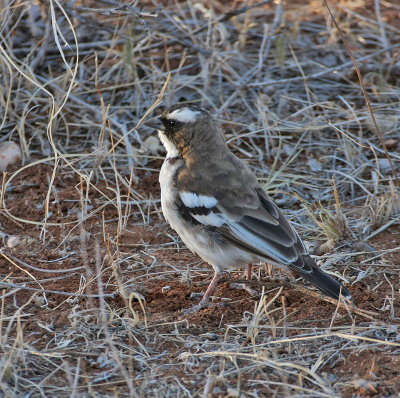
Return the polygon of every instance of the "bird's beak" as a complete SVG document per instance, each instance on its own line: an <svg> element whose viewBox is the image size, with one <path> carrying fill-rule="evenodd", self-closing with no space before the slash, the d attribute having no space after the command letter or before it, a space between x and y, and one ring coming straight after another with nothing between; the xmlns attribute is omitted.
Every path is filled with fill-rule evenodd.
<svg viewBox="0 0 400 398"><path fill-rule="evenodd" d="M159 130L164 131L164 126L161 121L159 117L154 117L156 118L153 118L146 120L143 124L149 127Z"/></svg>

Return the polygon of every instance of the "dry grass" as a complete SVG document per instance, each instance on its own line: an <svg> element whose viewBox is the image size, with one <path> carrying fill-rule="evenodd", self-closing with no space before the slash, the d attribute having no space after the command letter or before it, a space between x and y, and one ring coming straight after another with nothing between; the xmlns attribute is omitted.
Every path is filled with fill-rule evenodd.
<svg viewBox="0 0 400 398"><path fill-rule="evenodd" d="M0 253L1 296L0 331L0 395L6 397L213 396L299 396L324 397L379 394L393 397L400 392L396 369L400 367L398 254L400 238L394 234L392 242L378 238L400 223L399 193L366 106L351 62L322 2L231 2L172 2L62 1L36 2L2 0L0 23L0 142L10 140L20 143L24 165L4 176L0 198L0 231L4 244ZM264 278L252 285L261 295L255 299L225 297L228 307L186 318L179 310L185 289L201 292L212 271L181 247L180 240L163 224L155 180L163 153L151 129L141 124L144 118L158 115L162 107L187 100L208 108L225 125L230 148L247 162L308 242L314 243L327 271L348 283L359 311L348 304L335 307L307 289L284 293L279 283L271 284ZM374 6L362 0L331 5L360 65L375 117L389 150L394 167L399 170L400 29L398 5L376 0ZM258 277L269 271L277 278L285 277L260 267Z"/></svg>

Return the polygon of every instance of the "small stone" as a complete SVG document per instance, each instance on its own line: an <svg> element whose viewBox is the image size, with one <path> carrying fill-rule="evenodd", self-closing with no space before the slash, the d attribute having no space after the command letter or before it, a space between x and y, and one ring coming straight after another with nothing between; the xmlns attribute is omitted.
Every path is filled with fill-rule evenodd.
<svg viewBox="0 0 400 398"><path fill-rule="evenodd" d="M391 167L389 160L386 158L379 158L378 161L379 167L382 173L387 173L391 171L392 170Z"/></svg>
<svg viewBox="0 0 400 398"><path fill-rule="evenodd" d="M0 171L6 171L8 166L9 166L21 160L22 156L22 154L20 148L16 143L9 141L10 142L6 142L0 143Z"/></svg>
<svg viewBox="0 0 400 398"><path fill-rule="evenodd" d="M322 166L320 162L317 159L311 158L307 160L307 163L311 170L314 171L320 171L322 170Z"/></svg>
<svg viewBox="0 0 400 398"><path fill-rule="evenodd" d="M21 241L19 237L17 236L11 236L7 239L6 244L6 246L11 249L12 249L19 245Z"/></svg>
<svg viewBox="0 0 400 398"><path fill-rule="evenodd" d="M327 376L328 381L332 384L337 380L337 378L335 374L331 373L330 372Z"/></svg>
<svg viewBox="0 0 400 398"><path fill-rule="evenodd" d="M391 138L389 139L388 139L384 142L387 149L391 149L396 147L398 143L399 142L395 139Z"/></svg>
<svg viewBox="0 0 400 398"><path fill-rule="evenodd" d="M162 148L161 146L158 138L154 136L149 136L143 143L141 147L141 152L152 154L157 154L158 151Z"/></svg>
<svg viewBox="0 0 400 398"><path fill-rule="evenodd" d="M318 255L321 255L326 254L332 251L335 247L335 243L334 239L330 239L315 249L315 253Z"/></svg>
<svg viewBox="0 0 400 398"><path fill-rule="evenodd" d="M329 53L321 59L321 63L326 66L328 67L332 67L338 65L338 60L336 56L332 53Z"/></svg>
<svg viewBox="0 0 400 398"><path fill-rule="evenodd" d="M393 133L397 127L397 116L389 116L385 117L380 115L375 115L375 120L378 127L382 133L383 134ZM376 133L376 128L371 116L368 116L365 120L366 127L371 131L371 132Z"/></svg>

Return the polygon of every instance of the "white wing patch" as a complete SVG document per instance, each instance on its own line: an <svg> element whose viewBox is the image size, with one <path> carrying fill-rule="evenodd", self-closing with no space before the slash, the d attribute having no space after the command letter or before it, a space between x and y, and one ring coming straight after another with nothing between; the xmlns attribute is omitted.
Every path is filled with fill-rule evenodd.
<svg viewBox="0 0 400 398"><path fill-rule="evenodd" d="M189 108L181 108L176 110L175 110L167 115L167 118L173 120L171 119L178 121L178 122L187 123L194 122L196 119L198 114L200 114L200 111L196 111L192 110Z"/></svg>
<svg viewBox="0 0 400 398"><path fill-rule="evenodd" d="M196 215L192 214L192 217L197 220L201 224L209 226L220 227L225 223L225 219L223 215L214 213L212 211L207 215Z"/></svg>
<svg viewBox="0 0 400 398"><path fill-rule="evenodd" d="M210 196L202 195L198 195L192 192L180 192L180 197L185 206L190 210L196 208L200 207L204 207L208 209L211 209L216 206L218 202L216 198ZM191 214L193 218L203 225L219 227L225 223L225 217L221 214L211 211L207 214Z"/></svg>
<svg viewBox="0 0 400 398"><path fill-rule="evenodd" d="M189 208L189 209L197 207L204 207L208 209L215 207L218 202L214 197L203 195L197 195L196 193L190 192L180 192L180 195L181 199L185 206Z"/></svg>

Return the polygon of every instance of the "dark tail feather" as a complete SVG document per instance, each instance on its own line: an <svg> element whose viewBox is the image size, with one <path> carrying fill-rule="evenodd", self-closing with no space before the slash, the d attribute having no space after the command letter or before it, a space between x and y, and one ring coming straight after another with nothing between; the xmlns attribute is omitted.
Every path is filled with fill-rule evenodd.
<svg viewBox="0 0 400 398"><path fill-rule="evenodd" d="M312 284L328 296L337 299L339 299L340 294L347 298L351 298L351 295L347 288L320 269L318 268L314 261L311 257L308 256L303 258L308 265L313 269L313 273L301 273L301 276Z"/></svg>

